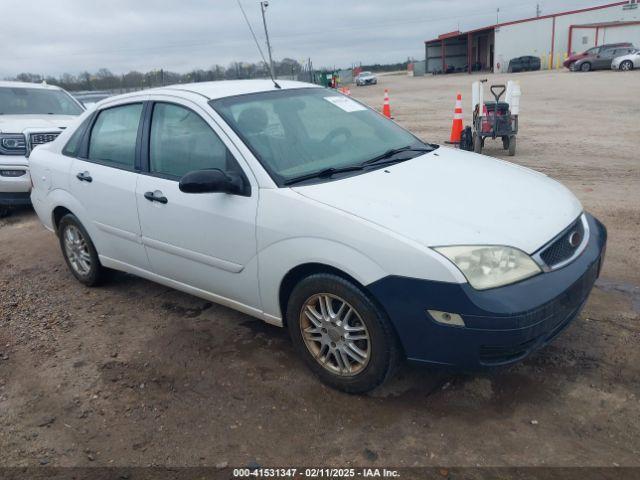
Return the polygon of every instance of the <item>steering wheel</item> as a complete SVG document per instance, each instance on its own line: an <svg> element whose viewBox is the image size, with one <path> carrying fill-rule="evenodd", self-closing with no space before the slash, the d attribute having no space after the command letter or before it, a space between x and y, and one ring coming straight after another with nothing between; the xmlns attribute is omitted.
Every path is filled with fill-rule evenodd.
<svg viewBox="0 0 640 480"><path fill-rule="evenodd" d="M345 139L340 143L346 143L352 136L352 132L348 128L344 127L337 127L329 132L321 142L324 145L330 146L334 146L334 140L341 136Z"/></svg>

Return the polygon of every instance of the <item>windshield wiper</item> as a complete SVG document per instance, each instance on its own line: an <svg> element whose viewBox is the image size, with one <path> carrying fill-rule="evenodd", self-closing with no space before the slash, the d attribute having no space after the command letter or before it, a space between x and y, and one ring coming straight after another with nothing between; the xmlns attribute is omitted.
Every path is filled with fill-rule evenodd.
<svg viewBox="0 0 640 480"><path fill-rule="evenodd" d="M363 165L354 165L350 166L337 168L332 167L321 170L289 179L284 182L285 185L290 185L301 182L307 180L317 178L329 178L335 174L348 172L355 171L359 171L364 169Z"/></svg>
<svg viewBox="0 0 640 480"><path fill-rule="evenodd" d="M434 150L434 148L428 147L421 147L405 146L407 147L396 148L388 150L384 153L366 161L360 165L365 166L375 164L388 159L400 153L407 152L420 152L425 153L430 152ZM404 157L400 159L396 159L396 161L403 161L408 160L413 157L408 158Z"/></svg>

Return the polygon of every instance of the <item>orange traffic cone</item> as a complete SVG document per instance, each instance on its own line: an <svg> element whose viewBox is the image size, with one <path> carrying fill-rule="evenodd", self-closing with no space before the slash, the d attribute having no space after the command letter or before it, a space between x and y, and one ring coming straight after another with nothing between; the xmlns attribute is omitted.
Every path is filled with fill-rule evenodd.
<svg viewBox="0 0 640 480"><path fill-rule="evenodd" d="M463 130L463 122L462 107L461 94L458 92L455 106L454 117L451 132L450 139L450 143L459 143L461 138L461 134Z"/></svg>
<svg viewBox="0 0 640 480"><path fill-rule="evenodd" d="M383 109L382 111L383 115L387 117L387 118L391 118L390 102L389 99L388 89L384 89L384 98Z"/></svg>

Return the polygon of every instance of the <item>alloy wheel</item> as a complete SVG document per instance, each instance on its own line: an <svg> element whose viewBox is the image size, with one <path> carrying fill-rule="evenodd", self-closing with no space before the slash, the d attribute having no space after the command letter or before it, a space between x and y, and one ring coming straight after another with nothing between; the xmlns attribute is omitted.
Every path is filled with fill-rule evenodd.
<svg viewBox="0 0 640 480"><path fill-rule="evenodd" d="M65 252L70 264L76 273L83 276L88 275L91 270L92 265L91 256L87 242L82 233L75 225L69 225L65 228L64 235L64 242Z"/></svg>
<svg viewBox="0 0 640 480"><path fill-rule="evenodd" d="M632 69L631 68L632 65L630 61L625 61L620 65L620 69L624 71L628 71Z"/></svg>
<svg viewBox="0 0 640 480"><path fill-rule="evenodd" d="M350 377L362 372L369 362L371 354L371 339L367 328L359 313L348 302L337 295L323 293L311 296L304 304L301 310L299 324L303 340L307 348L317 362L324 368L334 374L345 377Z"/></svg>

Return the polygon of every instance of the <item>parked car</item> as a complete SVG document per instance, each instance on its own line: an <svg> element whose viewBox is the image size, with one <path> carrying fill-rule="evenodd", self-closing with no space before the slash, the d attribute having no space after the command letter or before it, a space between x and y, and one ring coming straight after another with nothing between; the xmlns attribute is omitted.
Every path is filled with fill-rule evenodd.
<svg viewBox="0 0 640 480"><path fill-rule="evenodd" d="M469 152L426 143L365 105L320 86L288 81L245 80L178 85L117 96L101 102L53 142L32 152L33 204L42 223L59 237L62 253L73 275L86 286L98 285L106 268L121 270L227 306L289 330L293 344L311 370L330 386L351 392L365 392L386 381L402 358L416 363L472 369L511 364L552 341L579 314L600 272L606 240L606 228L586 211L571 191L547 176L516 165Z"/></svg>
<svg viewBox="0 0 640 480"><path fill-rule="evenodd" d="M0 216L5 215L11 207L30 204L29 192L31 187L28 164L28 155L37 146L52 141L59 133L76 119L84 110L81 104L59 87L39 84L0 81Z"/></svg>
<svg viewBox="0 0 640 480"><path fill-rule="evenodd" d="M612 48L625 47L633 47L632 43L626 42L619 43L605 44L599 46L593 47L581 53L573 54L568 57L563 63L563 66L573 71L572 65L577 61L588 56L596 56L604 50Z"/></svg>
<svg viewBox="0 0 640 480"><path fill-rule="evenodd" d="M87 109L91 108L95 105L100 101L110 97L113 95L109 92L101 91L103 92L74 92L73 96L77 100Z"/></svg>
<svg viewBox="0 0 640 480"><path fill-rule="evenodd" d="M364 71L356 76L355 81L357 86L373 85L377 85L377 76L369 71Z"/></svg>
<svg viewBox="0 0 640 480"><path fill-rule="evenodd" d="M533 71L540 70L541 67L540 58L533 56L522 56L510 60L508 67L508 72L512 72Z"/></svg>
<svg viewBox="0 0 640 480"><path fill-rule="evenodd" d="M631 52L625 55L615 57L611 64L611 69L616 70L629 71L635 68L640 68L640 50L636 49Z"/></svg>
<svg viewBox="0 0 640 480"><path fill-rule="evenodd" d="M614 58L620 56L625 55L633 51L634 47L617 47L613 48L602 49L599 53L593 55L588 55L574 62L571 66L571 71L579 71L586 72L594 70L610 69Z"/></svg>

